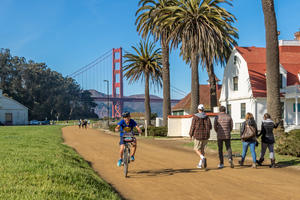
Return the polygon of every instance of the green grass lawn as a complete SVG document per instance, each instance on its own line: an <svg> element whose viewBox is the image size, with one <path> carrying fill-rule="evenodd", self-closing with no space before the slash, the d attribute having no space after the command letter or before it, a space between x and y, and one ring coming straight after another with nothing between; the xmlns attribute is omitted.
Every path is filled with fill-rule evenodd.
<svg viewBox="0 0 300 200"><path fill-rule="evenodd" d="M41 199L68 199L72 200L77 199L121 199L106 182L100 179L87 162L72 149L67 146L62 144L61 126L33 126L21 127L13 126L11 127L0 127L0 199L26 200Z"/></svg>
<svg viewBox="0 0 300 200"><path fill-rule="evenodd" d="M295 165L296 165L300 166L300 158L298 157L291 156L285 155L281 155L277 153L275 152L276 163L277 163L284 166ZM242 152L242 144L241 140L232 140L231 142L231 146L233 154L240 159ZM207 147L207 148L212 149L217 151L218 150L217 143L216 141L209 141ZM260 155L261 149L261 143L259 138L259 145L260 146L256 147L256 154L258 160ZM238 134L232 134L232 139L236 139L240 138L240 135ZM266 162L269 158L269 153L268 148L265 155L265 160ZM247 157L252 159L250 151L250 147L248 147L247 156ZM191 142L184 145L189 146L193 147L193 142ZM225 146L224 144L223 147L223 151L226 155L227 153Z"/></svg>

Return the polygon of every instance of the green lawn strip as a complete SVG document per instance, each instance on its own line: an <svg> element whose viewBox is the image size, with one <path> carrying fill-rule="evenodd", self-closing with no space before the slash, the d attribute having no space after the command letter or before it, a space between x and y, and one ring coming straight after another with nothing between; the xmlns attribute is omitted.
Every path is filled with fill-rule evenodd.
<svg viewBox="0 0 300 200"><path fill-rule="evenodd" d="M22 200L31 199L73 199L121 199L106 182L100 179L86 161L81 157L71 148L62 143L61 130L61 126L20 126L18 127L0 127L0 199L18 199Z"/></svg>
<svg viewBox="0 0 300 200"><path fill-rule="evenodd" d="M291 156L287 155L281 155L277 153L275 152L276 163L277 163L283 166L289 166L293 165L300 166L300 158L298 157ZM240 157L242 153L242 144L241 140L232 140L231 142L231 146L233 154L240 159ZM209 141L207 145L208 148L216 151L218 150L217 143L216 141ZM259 138L259 145L260 146L256 147L256 156L258 160L260 155L261 149L261 142ZM269 153L268 148L264 157L266 162L268 159L269 161ZM250 149L248 146L247 157L248 158L252 159ZM240 138L239 134L233 134L232 137L234 139ZM193 142L190 142L183 145L187 146L193 147ZM227 152L224 144L223 149L223 151L226 155L227 153Z"/></svg>

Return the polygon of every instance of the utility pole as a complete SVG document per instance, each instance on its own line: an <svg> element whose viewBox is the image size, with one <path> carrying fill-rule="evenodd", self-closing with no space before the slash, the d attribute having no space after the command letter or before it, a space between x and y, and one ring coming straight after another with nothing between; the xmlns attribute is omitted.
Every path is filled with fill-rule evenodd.
<svg viewBox="0 0 300 200"><path fill-rule="evenodd" d="M109 81L107 80L105 80L103 81L107 83L107 107L108 111L107 116L108 120L107 118L107 126L109 129Z"/></svg>

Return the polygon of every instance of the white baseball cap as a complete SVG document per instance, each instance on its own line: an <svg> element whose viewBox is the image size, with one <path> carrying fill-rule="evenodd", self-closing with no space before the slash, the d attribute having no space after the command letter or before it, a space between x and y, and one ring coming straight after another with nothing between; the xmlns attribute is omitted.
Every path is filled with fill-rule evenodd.
<svg viewBox="0 0 300 200"><path fill-rule="evenodd" d="M204 105L203 104L199 104L198 106L198 110L204 110Z"/></svg>

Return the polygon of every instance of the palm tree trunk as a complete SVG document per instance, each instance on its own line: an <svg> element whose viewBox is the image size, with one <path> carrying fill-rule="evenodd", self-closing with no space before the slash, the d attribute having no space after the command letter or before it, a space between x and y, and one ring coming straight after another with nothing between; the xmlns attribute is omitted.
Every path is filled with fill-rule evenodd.
<svg viewBox="0 0 300 200"><path fill-rule="evenodd" d="M151 113L150 101L149 86L149 74L147 73L145 73L145 120L146 120L148 125L151 125L151 119L150 121Z"/></svg>
<svg viewBox="0 0 300 200"><path fill-rule="evenodd" d="M191 102L190 113L193 114L197 112L197 107L199 103L199 81L198 70L199 58L197 53L196 52L192 52L191 59L191 75L192 79L191 82Z"/></svg>
<svg viewBox="0 0 300 200"><path fill-rule="evenodd" d="M169 46L167 42L166 42L163 37L161 41L162 52L162 56L163 72L163 126L167 126L168 122L168 115L172 114L171 113L170 93L170 80L169 61Z"/></svg>
<svg viewBox="0 0 300 200"><path fill-rule="evenodd" d="M274 7L274 0L262 0L262 4L264 16L265 25L266 43L266 52L267 74L267 111L271 116L273 120L277 122L277 121L281 120L281 114L280 91L280 86L279 57L278 39L277 28L277 24L275 12Z"/></svg>
<svg viewBox="0 0 300 200"><path fill-rule="evenodd" d="M207 63L206 68L208 74L210 87L210 108L213 113L213 108L217 106L217 97L216 86L217 88L216 84L216 80L214 72L214 69L212 64L208 64Z"/></svg>

